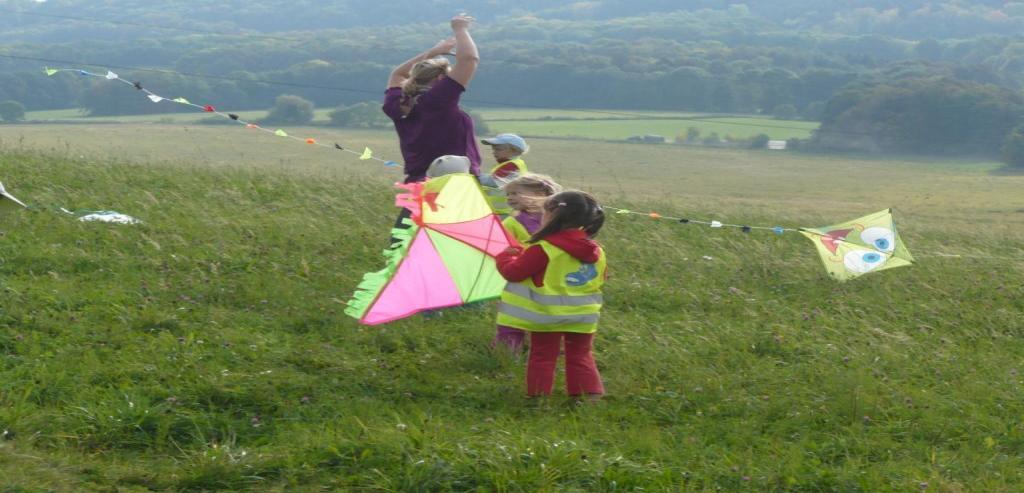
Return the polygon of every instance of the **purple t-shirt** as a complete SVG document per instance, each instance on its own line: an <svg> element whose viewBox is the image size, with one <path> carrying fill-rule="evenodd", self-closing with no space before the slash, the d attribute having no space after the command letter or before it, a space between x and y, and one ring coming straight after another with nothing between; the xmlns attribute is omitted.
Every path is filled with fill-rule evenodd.
<svg viewBox="0 0 1024 493"><path fill-rule="evenodd" d="M531 235L535 233L540 229L542 214L532 214L524 212L521 212L514 217Z"/></svg>
<svg viewBox="0 0 1024 493"><path fill-rule="evenodd" d="M444 155L458 155L468 157L471 163L471 173L478 176L481 161L471 117L460 109L458 105L461 94L466 89L452 78L444 77L420 97L410 113L403 117L401 108L402 96L401 88L389 88L385 93L383 112L393 120L400 142L400 147L405 163L406 183L422 181L429 166L437 158Z"/></svg>

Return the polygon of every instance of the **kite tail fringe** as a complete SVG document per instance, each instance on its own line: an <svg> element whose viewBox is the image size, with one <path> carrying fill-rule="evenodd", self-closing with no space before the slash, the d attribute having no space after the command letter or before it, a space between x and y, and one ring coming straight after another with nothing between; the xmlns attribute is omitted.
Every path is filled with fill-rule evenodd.
<svg viewBox="0 0 1024 493"><path fill-rule="evenodd" d="M383 251L386 262L381 270L364 274L363 278L356 288L344 311L344 313L360 321L369 308L387 284L388 280L392 278L407 250L412 239L418 228L411 227L407 228L396 228L391 231L392 236L396 242L392 247Z"/></svg>
<svg viewBox="0 0 1024 493"><path fill-rule="evenodd" d="M406 208L412 212L411 216L415 218L422 217L422 206L420 198L422 195L423 183L418 182L406 184L395 183L395 187L407 191L404 193L400 193L396 195L395 203L396 207Z"/></svg>

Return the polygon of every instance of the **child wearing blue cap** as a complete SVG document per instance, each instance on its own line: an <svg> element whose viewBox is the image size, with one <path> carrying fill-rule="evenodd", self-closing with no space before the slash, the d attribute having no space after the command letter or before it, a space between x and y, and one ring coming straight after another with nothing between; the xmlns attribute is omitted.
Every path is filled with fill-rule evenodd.
<svg viewBox="0 0 1024 493"><path fill-rule="evenodd" d="M528 173L526 164L522 157L530 149L523 137L514 134L506 133L494 137L480 140L483 144L491 146L497 165L487 173L480 176L480 183L489 188L486 193L496 213L503 215L511 214L511 209L508 205L504 193L501 189L508 183Z"/></svg>

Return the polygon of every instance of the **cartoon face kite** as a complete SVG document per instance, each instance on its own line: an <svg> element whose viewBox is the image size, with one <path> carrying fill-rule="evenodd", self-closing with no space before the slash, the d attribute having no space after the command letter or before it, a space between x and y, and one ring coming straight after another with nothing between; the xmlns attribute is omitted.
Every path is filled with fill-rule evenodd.
<svg viewBox="0 0 1024 493"><path fill-rule="evenodd" d="M459 305L499 297L506 283L497 270L494 257L516 242L506 231L481 191L476 178L470 174L460 173L434 178L422 183L398 185L408 191L397 196L395 204L412 212L410 229L393 229L393 235L401 240L399 244L384 252L389 261L381 271L366 274L349 302L345 313L368 325L382 324L406 317L421 311Z"/></svg>
<svg viewBox="0 0 1024 493"><path fill-rule="evenodd" d="M800 232L813 241L829 274L839 281L845 281L868 273L912 264L914 260L897 233L890 209L840 224L821 228L801 228Z"/></svg>

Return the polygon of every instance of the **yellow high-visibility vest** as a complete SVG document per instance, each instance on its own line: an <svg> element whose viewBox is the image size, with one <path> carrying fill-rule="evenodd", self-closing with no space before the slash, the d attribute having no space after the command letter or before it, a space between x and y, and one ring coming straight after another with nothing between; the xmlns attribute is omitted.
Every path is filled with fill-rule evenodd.
<svg viewBox="0 0 1024 493"><path fill-rule="evenodd" d="M505 218L502 223L505 228L521 245L527 243L531 236L532 236L523 224L514 217L510 216Z"/></svg>
<svg viewBox="0 0 1024 493"><path fill-rule="evenodd" d="M601 289L604 283L606 267L605 255L602 248L597 263L584 263L560 248L543 240L535 243L543 248L549 260L544 276L544 285L540 287L535 286L532 278L519 282L509 283L502 294L498 312L497 324L537 332L567 332L592 333L596 331L603 300Z"/></svg>
<svg viewBox="0 0 1024 493"><path fill-rule="evenodd" d="M508 205L505 191L501 188L484 188L485 193L496 214L503 215L509 215L512 211ZM512 178L525 175L528 171L524 159L518 158L497 164L489 173L499 187L503 187L505 183L512 180L495 178L493 174L501 168L509 164L513 164L519 169Z"/></svg>

